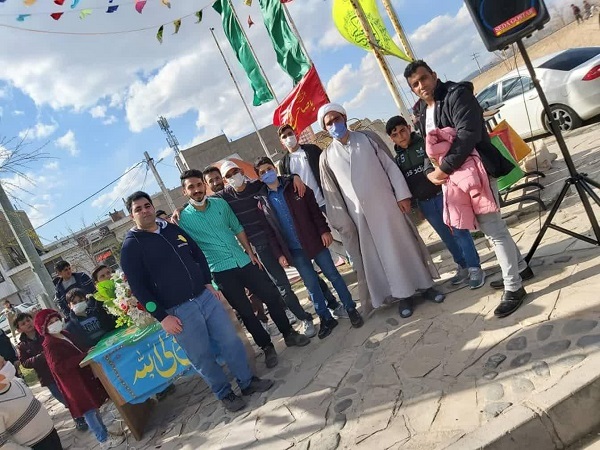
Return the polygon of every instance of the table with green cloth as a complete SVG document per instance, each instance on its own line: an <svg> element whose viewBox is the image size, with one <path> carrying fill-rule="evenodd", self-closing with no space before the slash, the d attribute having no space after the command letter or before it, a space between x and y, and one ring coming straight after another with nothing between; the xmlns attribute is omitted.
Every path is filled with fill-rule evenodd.
<svg viewBox="0 0 600 450"><path fill-rule="evenodd" d="M96 377L100 380L125 422L136 439L141 439L153 402L152 397L164 390L178 378L190 372L194 368L185 353L173 336L166 333L158 322L144 328L133 327L118 329L103 338L89 353L81 363L81 367L90 366Z"/></svg>

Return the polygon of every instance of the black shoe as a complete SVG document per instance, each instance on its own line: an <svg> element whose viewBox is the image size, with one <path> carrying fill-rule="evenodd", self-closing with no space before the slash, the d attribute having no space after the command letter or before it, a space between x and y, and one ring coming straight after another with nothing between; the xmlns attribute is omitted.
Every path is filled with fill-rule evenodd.
<svg viewBox="0 0 600 450"><path fill-rule="evenodd" d="M435 288L432 287L421 293L424 298L435 303L442 303L445 299L445 294L442 293L435 289Z"/></svg>
<svg viewBox="0 0 600 450"><path fill-rule="evenodd" d="M412 297L401 299L399 301L399 308L398 306L399 315L403 318L407 318L411 317L414 311L414 301Z"/></svg>
<svg viewBox="0 0 600 450"><path fill-rule="evenodd" d="M76 430L81 431L87 431L89 427L88 426L88 425L83 417L79 417L74 419L75 425Z"/></svg>
<svg viewBox="0 0 600 450"><path fill-rule="evenodd" d="M310 339L304 335L300 334L296 331L292 329L289 334L287 334L284 338L285 345L289 347L296 346L300 347L308 345L310 343Z"/></svg>
<svg viewBox="0 0 600 450"><path fill-rule="evenodd" d="M510 291L504 291L501 301L497 308L495 309L494 314L496 317L501 318L508 316L514 312L522 305L523 301L527 294L524 288L522 286L520 289L514 292Z"/></svg>
<svg viewBox="0 0 600 450"><path fill-rule="evenodd" d="M350 319L351 324L354 328L358 328L362 327L364 323L363 319L357 310L356 308L352 310L347 311Z"/></svg>
<svg viewBox="0 0 600 450"><path fill-rule="evenodd" d="M246 406L246 402L241 397L237 396L234 392L230 392L225 398L221 399L221 401L225 408L226 409L231 412L235 412L241 410Z"/></svg>
<svg viewBox="0 0 600 450"><path fill-rule="evenodd" d="M528 265L524 270L520 272L520 274L522 281L526 281L531 279L535 276L532 270ZM502 279L494 281L490 282L490 286L494 289L502 289L504 288L504 284Z"/></svg>
<svg viewBox="0 0 600 450"><path fill-rule="evenodd" d="M276 352L273 346L271 345L269 346L268 346L263 349L265 356L265 363L267 368L272 368L278 365L278 357Z"/></svg>
<svg viewBox="0 0 600 450"><path fill-rule="evenodd" d="M333 329L338 325L338 321L332 317L324 321L322 318L321 323L319 329L318 335L319 339L323 339L330 335Z"/></svg>
<svg viewBox="0 0 600 450"><path fill-rule="evenodd" d="M254 393L260 393L268 391L272 387L274 383L271 379L261 379L253 375L250 385L244 389L241 390L242 394L246 396L252 395Z"/></svg>

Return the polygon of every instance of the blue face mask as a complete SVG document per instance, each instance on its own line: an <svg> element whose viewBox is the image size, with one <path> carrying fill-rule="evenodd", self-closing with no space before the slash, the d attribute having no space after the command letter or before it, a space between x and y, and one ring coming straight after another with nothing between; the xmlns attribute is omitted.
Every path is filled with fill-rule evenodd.
<svg viewBox="0 0 600 450"><path fill-rule="evenodd" d="M266 184L270 184L274 183L277 179L277 175L275 171L276 170L271 169L264 173L261 177L261 181L262 181Z"/></svg>
<svg viewBox="0 0 600 450"><path fill-rule="evenodd" d="M348 130L346 124L343 122L334 122L333 124L326 128L332 138L336 139L340 139L344 137L346 134Z"/></svg>

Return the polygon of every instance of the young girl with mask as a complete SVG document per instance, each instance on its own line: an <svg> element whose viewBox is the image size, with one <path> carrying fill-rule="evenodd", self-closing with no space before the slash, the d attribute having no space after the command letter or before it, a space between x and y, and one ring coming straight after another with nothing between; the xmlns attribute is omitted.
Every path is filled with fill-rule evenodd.
<svg viewBox="0 0 600 450"><path fill-rule="evenodd" d="M21 379L16 378L16 369L12 363L0 357L0 448L10 450L23 450L27 449L40 450L62 450L60 439L55 429L51 418L46 410L34 396L32 392Z"/></svg>
<svg viewBox="0 0 600 450"><path fill-rule="evenodd" d="M50 309L45 309L37 313L34 321L36 330L44 337L43 347L46 360L58 387L67 402L70 411L73 417L84 417L86 422L101 445L102 450L116 447L124 441L124 436L110 433L103 422L98 409L109 397L99 380L93 375L91 368L87 367L82 368L78 365L85 358L88 348L80 343L75 336L64 330L64 323L58 312Z"/></svg>

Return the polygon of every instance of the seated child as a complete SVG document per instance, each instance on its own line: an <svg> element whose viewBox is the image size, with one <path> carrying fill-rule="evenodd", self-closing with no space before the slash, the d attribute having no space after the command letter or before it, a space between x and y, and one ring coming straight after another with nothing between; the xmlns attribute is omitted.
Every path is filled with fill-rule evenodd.
<svg viewBox="0 0 600 450"><path fill-rule="evenodd" d="M69 291L66 295L66 300L70 310L69 322L66 327L67 331L78 336L88 347L93 347L109 332L115 330L115 319L104 309L100 303L93 298L87 298L85 291L76 288Z"/></svg>
<svg viewBox="0 0 600 450"><path fill-rule="evenodd" d="M0 448L8 450L63 450L61 442L51 418L46 410L21 379L16 378L16 370L13 364L0 357Z"/></svg>
<svg viewBox="0 0 600 450"><path fill-rule="evenodd" d="M116 447L124 441L124 436L110 433L103 422L98 409L108 398L106 391L89 367L80 368L79 364L85 358L88 348L77 341L76 336L64 331L64 323L57 311L45 308L36 314L34 322L36 330L44 337L43 345L45 357L51 372L68 405L69 410L74 417L84 417L89 427L94 433L102 450Z"/></svg>

